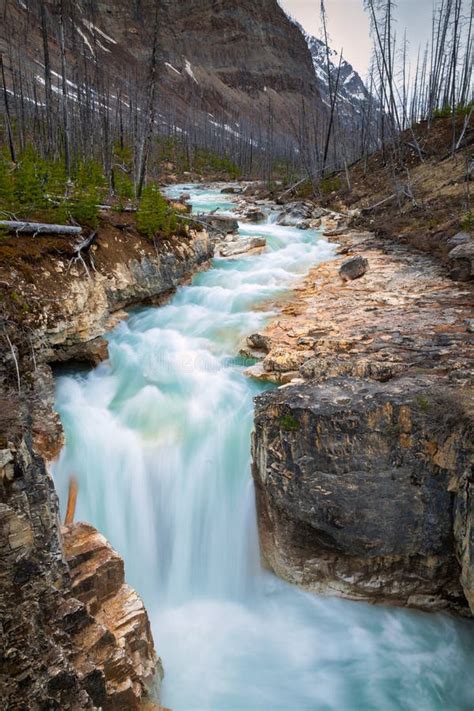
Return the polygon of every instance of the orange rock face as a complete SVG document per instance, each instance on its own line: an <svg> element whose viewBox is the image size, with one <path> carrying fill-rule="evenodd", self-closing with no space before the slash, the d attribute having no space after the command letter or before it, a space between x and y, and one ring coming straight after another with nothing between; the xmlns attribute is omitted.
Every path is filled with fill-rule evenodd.
<svg viewBox="0 0 474 711"><path fill-rule="evenodd" d="M63 529L64 552L72 575L72 593L70 615L76 613L78 622L72 631L75 650L72 661L82 678L90 678L89 693L96 703L108 710L141 709L153 686L156 692L163 675L161 662L156 655L147 612L139 595L124 580L124 561L97 530L89 524L78 523ZM85 608L86 616L82 618L78 611L78 606Z"/></svg>

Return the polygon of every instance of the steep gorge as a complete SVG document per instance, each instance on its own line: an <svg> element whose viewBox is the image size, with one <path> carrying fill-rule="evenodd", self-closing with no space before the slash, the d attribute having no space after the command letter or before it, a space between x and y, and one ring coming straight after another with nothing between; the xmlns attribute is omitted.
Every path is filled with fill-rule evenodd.
<svg viewBox="0 0 474 711"><path fill-rule="evenodd" d="M0 682L0 694L6 709L52 709L76 711L101 707L116 710L138 708L153 684L158 688L162 671L153 644L147 613L137 593L124 582L123 562L96 530L78 526L60 531L58 497L46 463L56 456L63 443L62 427L53 408L54 390L51 365L67 361L96 364L108 356L102 334L125 315L124 308L143 301L166 298L213 254L207 232L190 232L187 238L170 238L155 246L131 227L113 228L110 216L106 216L92 254L74 265L64 252L69 244L62 238L37 237L33 246L29 236L4 239L0 248L2 256L3 316L13 348L2 339L0 443L0 525L2 544L0 564L2 624ZM15 361L19 368L20 394L16 386ZM32 261L35 266L34 279L30 278Z"/></svg>

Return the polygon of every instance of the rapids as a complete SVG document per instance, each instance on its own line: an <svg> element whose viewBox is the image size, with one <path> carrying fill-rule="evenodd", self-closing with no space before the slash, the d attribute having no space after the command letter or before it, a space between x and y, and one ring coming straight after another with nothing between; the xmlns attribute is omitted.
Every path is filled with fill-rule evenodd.
<svg viewBox="0 0 474 711"><path fill-rule="evenodd" d="M254 398L263 386L243 376L245 364L237 355L243 337L262 328L272 315L273 305L312 265L330 258L335 250L317 232L277 226L271 211L265 225L240 224L240 233L264 235L268 243L264 253L235 260L215 259L211 270L197 274L190 286L181 287L167 306L138 308L109 335L110 360L89 373L76 372L57 379L57 406L66 432L66 445L52 469L63 502L69 474L75 471L80 483L77 519L93 522L125 559L127 579L142 595L151 618L156 647L165 668L161 702L175 711L372 711L472 711L474 700L472 677L474 650L471 625L446 615L411 612L310 595L284 583L260 568L249 450ZM215 189L191 186L193 210L232 209L232 198ZM186 189L178 185L168 191L176 196Z"/></svg>

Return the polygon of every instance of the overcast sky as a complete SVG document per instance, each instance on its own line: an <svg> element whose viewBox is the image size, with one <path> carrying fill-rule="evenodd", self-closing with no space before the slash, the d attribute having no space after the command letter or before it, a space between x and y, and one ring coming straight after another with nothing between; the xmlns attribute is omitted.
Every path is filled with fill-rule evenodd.
<svg viewBox="0 0 474 711"><path fill-rule="evenodd" d="M338 51L343 48L345 57L364 78L366 74L371 52L371 40L369 36L369 22L367 13L363 9L363 0L325 0L331 46ZM397 0L397 34L402 39L405 28L410 45L410 52L413 63L416 63L416 56L419 44L424 45L429 37L432 7L432 0ZM320 0L279 0L280 4L293 17L300 22L309 33L320 36L321 25L320 16Z"/></svg>

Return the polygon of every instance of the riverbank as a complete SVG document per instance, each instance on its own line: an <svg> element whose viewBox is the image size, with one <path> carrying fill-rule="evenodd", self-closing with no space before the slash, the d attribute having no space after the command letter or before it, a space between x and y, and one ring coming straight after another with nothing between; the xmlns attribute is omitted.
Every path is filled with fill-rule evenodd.
<svg viewBox="0 0 474 711"><path fill-rule="evenodd" d="M473 456L471 436L474 350L472 311L474 303L473 282L452 282L445 267L435 258L367 232L351 231L349 219L338 225L331 215L321 219L326 236L339 244L337 258L312 270L294 289L291 297L265 331L251 336L241 351L260 359L246 374L257 379L287 385L279 391L257 398L256 427L253 450L262 555L267 565L280 576L313 591L339 595L353 599L412 606L430 610L450 608L467 615L474 607L471 488L469 469Z"/></svg>
<svg viewBox="0 0 474 711"><path fill-rule="evenodd" d="M9 660L2 689L3 702L28 705L32 699L51 708L73 709L138 707L152 685L160 688L161 664L155 652L147 613L138 594L124 582L123 562L94 529L85 538L79 526L60 532L57 494L45 463L58 455L64 441L61 424L54 408L54 386L52 368L60 364L95 365L108 357L104 335L126 315L124 309L139 303L164 300L196 271L206 266L214 250L206 232L189 231L187 237L165 239L154 244L138 233L129 214L104 213L101 218L98 235L88 255L76 259L69 239L47 236L2 238L0 246L2 301L2 412L0 424L0 524L3 542L1 567L4 637Z"/></svg>

